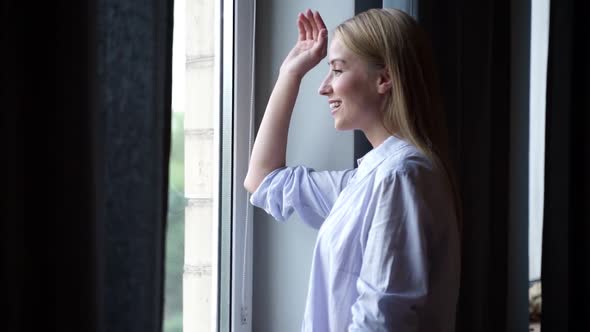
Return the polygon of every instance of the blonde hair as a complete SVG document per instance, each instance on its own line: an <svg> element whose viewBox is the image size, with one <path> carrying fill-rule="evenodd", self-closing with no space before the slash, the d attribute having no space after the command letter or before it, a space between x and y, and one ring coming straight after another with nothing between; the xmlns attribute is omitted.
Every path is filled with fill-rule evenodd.
<svg viewBox="0 0 590 332"><path fill-rule="evenodd" d="M394 9L372 9L361 13L345 21L336 28L335 35L347 47L370 65L385 68L388 72L393 84L382 115L383 126L391 133L412 144L447 175L454 198L455 208L460 230L462 222L461 202L449 156L447 135L444 115L429 41L425 33L414 19L402 11Z"/></svg>

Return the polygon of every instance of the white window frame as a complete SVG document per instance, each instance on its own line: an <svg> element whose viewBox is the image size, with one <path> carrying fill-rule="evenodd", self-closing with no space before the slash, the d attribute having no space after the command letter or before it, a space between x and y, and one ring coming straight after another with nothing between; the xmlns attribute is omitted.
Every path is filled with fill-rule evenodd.
<svg viewBox="0 0 590 332"><path fill-rule="evenodd" d="M252 332L252 219L253 209L248 200L249 196L243 186L249 162L250 147L253 134L254 103L253 94L255 12L256 0L221 0L222 18L222 54L221 101L222 107L221 148L220 211L219 209L220 227L219 296L218 331L227 332ZM231 255L231 262L227 259Z"/></svg>

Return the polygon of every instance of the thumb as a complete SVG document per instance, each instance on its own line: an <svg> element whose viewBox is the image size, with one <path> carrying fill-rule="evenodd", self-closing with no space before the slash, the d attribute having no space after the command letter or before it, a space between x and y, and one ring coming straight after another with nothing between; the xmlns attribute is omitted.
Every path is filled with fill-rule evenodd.
<svg viewBox="0 0 590 332"><path fill-rule="evenodd" d="M318 39L318 43L315 46L315 51L322 53L323 53L326 48L327 38L327 30L325 29L321 29L319 33Z"/></svg>
<svg viewBox="0 0 590 332"><path fill-rule="evenodd" d="M319 33L319 36L318 41L319 41L321 45L321 43L325 43L325 42L327 38L327 30L325 29L321 29Z"/></svg>

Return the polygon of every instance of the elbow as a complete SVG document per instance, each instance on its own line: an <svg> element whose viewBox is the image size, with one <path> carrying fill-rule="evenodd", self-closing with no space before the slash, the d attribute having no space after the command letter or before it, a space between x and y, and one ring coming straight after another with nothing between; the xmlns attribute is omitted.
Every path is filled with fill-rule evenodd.
<svg viewBox="0 0 590 332"><path fill-rule="evenodd" d="M269 169L249 169L243 183L244 188L250 193L254 193L267 176L272 172L277 169L276 167Z"/></svg>
<svg viewBox="0 0 590 332"><path fill-rule="evenodd" d="M247 175L243 183L243 185L246 191L250 193L254 193L257 189L260 184L260 182L259 181L255 181L251 178L252 177Z"/></svg>

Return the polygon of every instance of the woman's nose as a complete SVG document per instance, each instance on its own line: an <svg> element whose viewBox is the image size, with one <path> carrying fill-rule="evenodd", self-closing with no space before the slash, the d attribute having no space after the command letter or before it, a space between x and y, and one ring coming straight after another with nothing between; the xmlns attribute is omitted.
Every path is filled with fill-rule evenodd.
<svg viewBox="0 0 590 332"><path fill-rule="evenodd" d="M332 91L331 85L329 81L329 77L326 77L323 82L322 82L318 91L320 95L329 95Z"/></svg>

